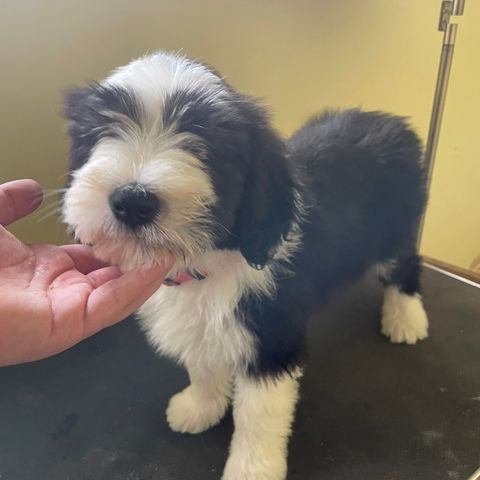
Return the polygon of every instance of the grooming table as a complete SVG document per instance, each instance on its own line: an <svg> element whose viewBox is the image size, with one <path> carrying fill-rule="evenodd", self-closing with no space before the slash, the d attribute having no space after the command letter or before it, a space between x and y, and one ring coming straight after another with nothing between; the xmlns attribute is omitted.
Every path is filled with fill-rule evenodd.
<svg viewBox="0 0 480 480"><path fill-rule="evenodd" d="M431 325L429 338L415 346L391 345L380 333L381 288L372 274L360 283L335 297L309 326L310 361L304 377L289 454L289 480L444 480L466 480L480 465L480 289L426 268L423 273L424 301ZM183 435L170 432L164 414L169 397L187 385L186 373L166 359L155 356L132 318L53 358L31 364L0 369L0 480L220 480L233 428L231 413L216 427L200 435Z"/></svg>

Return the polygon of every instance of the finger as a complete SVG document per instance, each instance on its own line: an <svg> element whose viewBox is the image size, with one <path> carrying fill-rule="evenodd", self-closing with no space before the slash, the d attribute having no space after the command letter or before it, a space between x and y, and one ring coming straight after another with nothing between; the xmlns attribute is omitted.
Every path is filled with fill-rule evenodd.
<svg viewBox="0 0 480 480"><path fill-rule="evenodd" d="M127 272L120 276L105 283L93 291L90 295L87 305L85 319L85 336L90 335L125 318L138 308L160 287L173 262L169 260L166 264L161 265L145 266Z"/></svg>
<svg viewBox="0 0 480 480"><path fill-rule="evenodd" d="M31 248L24 244L11 233L0 226L0 268L10 267L22 264L26 259L32 255L32 251Z"/></svg>
<svg viewBox="0 0 480 480"><path fill-rule="evenodd" d="M43 195L40 185L33 180L27 179L13 181L0 185L0 225L7 225L27 215L36 209L42 201Z"/></svg>
<svg viewBox="0 0 480 480"><path fill-rule="evenodd" d="M103 268L108 266L108 264L99 260L95 258L92 248L88 246L79 244L73 244L69 245L64 245L59 247L68 254L74 263L76 269L85 274L87 274L95 270Z"/></svg>
<svg viewBox="0 0 480 480"><path fill-rule="evenodd" d="M103 268L92 271L87 276L91 284L95 288L97 288L109 281L119 277L123 274L119 267L109 266L104 268Z"/></svg>

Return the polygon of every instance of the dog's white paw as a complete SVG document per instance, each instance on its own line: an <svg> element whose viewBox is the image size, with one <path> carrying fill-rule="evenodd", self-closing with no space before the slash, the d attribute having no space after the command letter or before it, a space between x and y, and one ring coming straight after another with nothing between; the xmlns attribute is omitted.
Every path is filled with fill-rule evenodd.
<svg viewBox="0 0 480 480"><path fill-rule="evenodd" d="M287 473L287 462L284 455L279 455L274 457L262 458L262 455L252 455L252 452L244 452L244 454L237 454L233 451L226 464L222 480L285 480Z"/></svg>
<svg viewBox="0 0 480 480"><path fill-rule="evenodd" d="M415 344L418 340L422 340L428 336L428 319L423 306L421 298L418 294L412 295L408 295L401 292L395 287L390 286L385 289L385 297L382 315L382 327L381 332L390 339L391 343L400 343Z"/></svg>
<svg viewBox="0 0 480 480"><path fill-rule="evenodd" d="M198 393L193 386L189 386L181 392L175 395L170 399L168 407L166 411L167 420L170 427L174 432L198 434L219 423L226 411L228 404L228 398L224 396L211 396L206 398Z"/></svg>

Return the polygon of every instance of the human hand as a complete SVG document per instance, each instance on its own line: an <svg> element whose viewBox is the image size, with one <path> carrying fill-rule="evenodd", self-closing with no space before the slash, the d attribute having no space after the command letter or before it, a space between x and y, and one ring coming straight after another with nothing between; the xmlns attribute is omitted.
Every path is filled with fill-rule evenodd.
<svg viewBox="0 0 480 480"><path fill-rule="evenodd" d="M61 352L102 329L116 323L131 314L159 288L171 265L170 260L164 265L146 266L124 273L117 267L105 265L94 258L90 247L79 245L56 246L50 245L25 245L3 227L30 213L38 207L42 198L40 186L32 180L17 180L0 186L0 365L5 365L36 360Z"/></svg>

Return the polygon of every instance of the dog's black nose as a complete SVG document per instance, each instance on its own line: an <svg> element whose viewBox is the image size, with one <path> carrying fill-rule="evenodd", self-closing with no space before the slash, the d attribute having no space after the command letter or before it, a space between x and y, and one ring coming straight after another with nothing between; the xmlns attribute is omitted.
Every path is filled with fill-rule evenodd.
<svg viewBox="0 0 480 480"><path fill-rule="evenodd" d="M158 197L153 193L147 190L145 186L138 183L130 183L114 189L109 198L110 208L117 219L129 227L133 229L137 227L151 223L154 219L160 208L160 203Z"/></svg>

